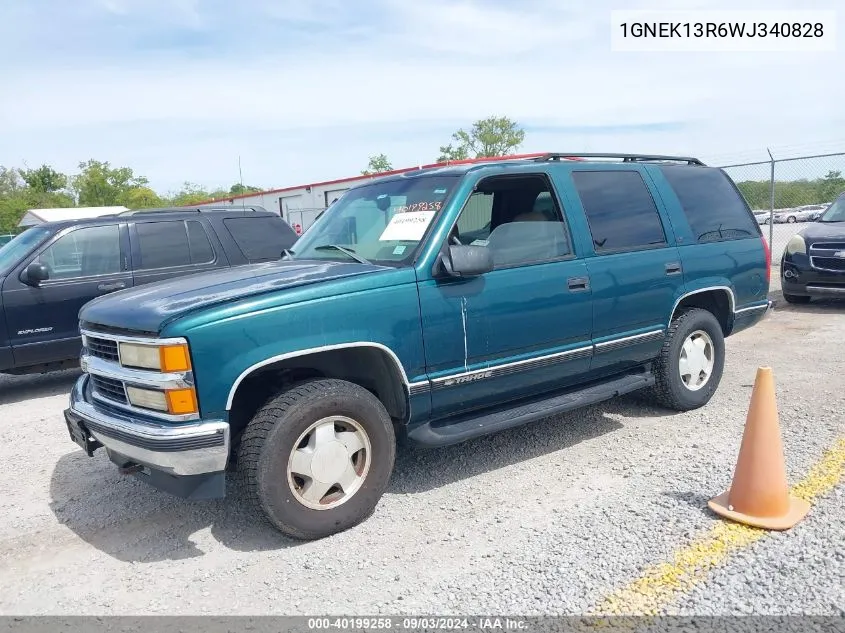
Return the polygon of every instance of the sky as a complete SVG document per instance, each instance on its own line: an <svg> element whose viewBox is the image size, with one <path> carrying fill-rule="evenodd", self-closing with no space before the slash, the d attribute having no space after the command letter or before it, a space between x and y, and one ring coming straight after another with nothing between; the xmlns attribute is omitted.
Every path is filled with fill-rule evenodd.
<svg viewBox="0 0 845 633"><path fill-rule="evenodd" d="M161 193L176 191L185 180L212 189L237 183L239 157L245 183L268 189L358 175L371 155L385 153L396 168L433 162L454 131L487 116L510 116L527 132L519 151L633 152L693 155L715 165L765 159L767 146L776 156L845 151L844 7L839 11L836 52L652 53L611 51L611 9L836 9L841 0L678 0L299 0L0 0L0 58L5 60L0 101L0 165L33 167L45 163L69 174L89 158L131 167Z"/></svg>

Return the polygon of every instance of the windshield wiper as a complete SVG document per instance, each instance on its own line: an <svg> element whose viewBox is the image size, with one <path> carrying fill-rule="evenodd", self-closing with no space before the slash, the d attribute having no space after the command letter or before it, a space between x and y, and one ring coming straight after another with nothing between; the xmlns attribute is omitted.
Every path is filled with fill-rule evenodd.
<svg viewBox="0 0 845 633"><path fill-rule="evenodd" d="M360 263L367 264L371 264L370 261L358 255L351 249L341 246L334 244L327 244L314 247L314 250L322 250L333 249L342 252Z"/></svg>

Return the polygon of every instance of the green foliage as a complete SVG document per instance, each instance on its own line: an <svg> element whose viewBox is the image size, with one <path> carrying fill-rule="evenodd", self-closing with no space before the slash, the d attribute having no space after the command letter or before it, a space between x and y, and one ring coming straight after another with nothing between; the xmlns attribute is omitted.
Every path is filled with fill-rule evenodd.
<svg viewBox="0 0 845 633"><path fill-rule="evenodd" d="M26 186L25 182L21 179L19 170L13 168L9 169L4 166L0 166L0 198L4 198L14 195Z"/></svg>
<svg viewBox="0 0 845 633"><path fill-rule="evenodd" d="M393 170L392 165L388 158L385 154L381 153L380 154L369 157L367 168L361 172L364 175L372 175L387 172Z"/></svg>
<svg viewBox="0 0 845 633"><path fill-rule="evenodd" d="M774 203L775 209L788 208L806 205L828 203L845 190L845 179L840 171L829 171L825 177L812 180L803 179L792 181L775 181L774 186L775 199ZM737 182L738 187L748 202L752 209L769 209L771 202L771 185L769 180L761 181L745 181Z"/></svg>
<svg viewBox="0 0 845 633"><path fill-rule="evenodd" d="M0 167L0 232L5 233L16 232L18 224L27 210L36 208L74 207L74 199L66 192L61 190L67 186L67 178L46 165L34 170Z"/></svg>
<svg viewBox="0 0 845 633"><path fill-rule="evenodd" d="M208 192L196 184L185 181L181 190L171 197L171 202L172 206L181 206L195 204L207 201L211 196Z"/></svg>
<svg viewBox="0 0 845 633"><path fill-rule="evenodd" d="M514 153L523 143L525 136L525 131L514 121L506 117L498 117L492 116L475 122L469 131L460 129L452 135L452 142L457 143L440 147L440 155L436 162L444 162L462 160L469 158L482 158L503 156Z"/></svg>
<svg viewBox="0 0 845 633"><path fill-rule="evenodd" d="M22 169L0 166L0 232L15 232L21 219L30 208L55 208L81 206L113 206L120 205L134 209L188 205L262 191L258 187L236 183L229 188L210 191L186 181L178 192L169 196L162 196L149 187L147 178L137 175L129 167L112 167L110 163L92 159L79 164L79 172L72 176L61 173L46 164L34 169Z"/></svg>
<svg viewBox="0 0 845 633"><path fill-rule="evenodd" d="M261 191L261 189L257 187L251 186L245 186L239 183L235 183L237 184L232 185L229 191L229 195L241 195L251 193L256 193Z"/></svg>
<svg viewBox="0 0 845 633"><path fill-rule="evenodd" d="M112 206L119 205L121 198L129 189L146 186L149 182L146 178L134 175L133 170L127 167L112 168L109 162L102 162L93 159L79 164L81 172L71 179L73 189L76 193L79 206Z"/></svg>
<svg viewBox="0 0 845 633"><path fill-rule="evenodd" d="M120 197L118 204L125 206L130 209L155 208L167 206L166 201L161 198L157 193L148 187L144 186L133 187L123 192Z"/></svg>
<svg viewBox="0 0 845 633"><path fill-rule="evenodd" d="M65 189L68 185L68 180L67 176L56 171L51 167L45 164L36 169L29 169L19 170L20 176L29 188L34 191L45 193L54 193Z"/></svg>

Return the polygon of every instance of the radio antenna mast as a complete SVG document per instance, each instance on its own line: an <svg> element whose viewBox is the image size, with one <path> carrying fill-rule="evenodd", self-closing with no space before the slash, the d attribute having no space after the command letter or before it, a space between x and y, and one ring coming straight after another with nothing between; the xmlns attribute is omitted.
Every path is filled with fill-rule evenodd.
<svg viewBox="0 0 845 633"><path fill-rule="evenodd" d="M238 162L239 176L241 188L241 196L245 193L244 183L243 178L241 162L241 157L239 154L238 158ZM241 200L242 202L242 210L245 214L245 200L242 196Z"/></svg>

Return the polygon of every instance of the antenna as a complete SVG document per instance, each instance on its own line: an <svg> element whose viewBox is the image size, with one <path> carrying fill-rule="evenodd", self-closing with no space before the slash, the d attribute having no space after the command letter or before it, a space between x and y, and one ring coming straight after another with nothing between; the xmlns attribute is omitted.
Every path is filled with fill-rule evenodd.
<svg viewBox="0 0 845 633"><path fill-rule="evenodd" d="M245 190L242 171L241 161L241 157L239 154L238 158L238 162L239 176L241 188L241 195L244 195ZM245 198L241 197L242 205L242 210L245 214Z"/></svg>

